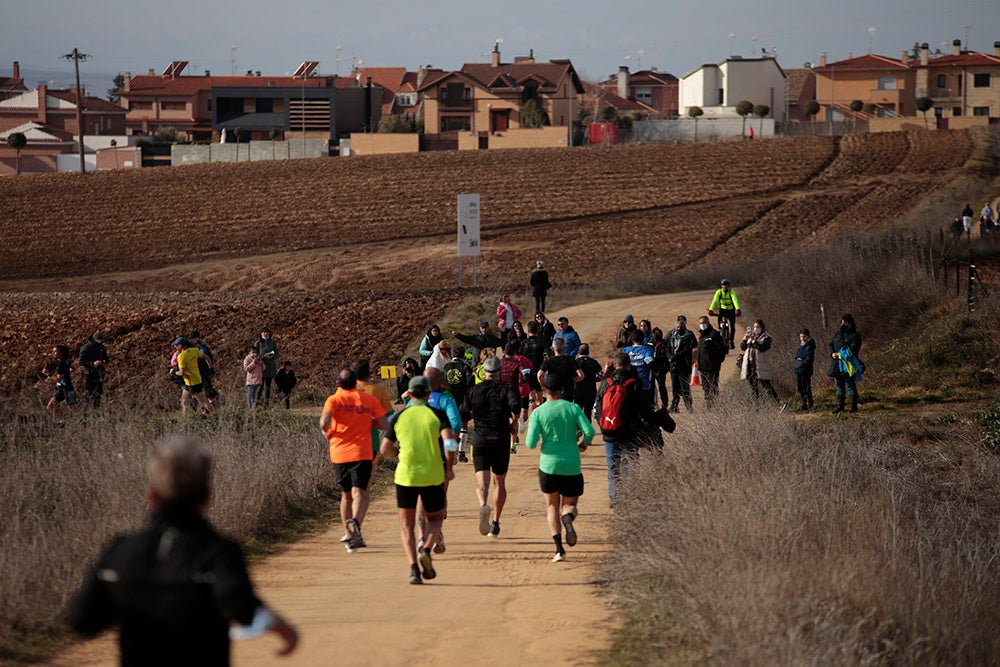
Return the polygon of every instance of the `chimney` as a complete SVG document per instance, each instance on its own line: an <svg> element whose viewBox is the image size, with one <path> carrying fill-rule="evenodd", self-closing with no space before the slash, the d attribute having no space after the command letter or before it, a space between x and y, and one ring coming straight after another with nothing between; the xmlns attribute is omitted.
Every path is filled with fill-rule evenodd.
<svg viewBox="0 0 1000 667"><path fill-rule="evenodd" d="M1000 57L1000 41L995 41L993 45L994 49L994 55L998 57Z"/></svg>
<svg viewBox="0 0 1000 667"><path fill-rule="evenodd" d="M824 68L827 64L827 56L826 52L821 52L819 60L819 66Z"/></svg>
<svg viewBox="0 0 1000 667"><path fill-rule="evenodd" d="M624 65L619 67L619 70L617 76L617 92L618 96L627 99L628 97L630 80L629 67Z"/></svg>
<svg viewBox="0 0 1000 667"><path fill-rule="evenodd" d="M901 60L904 65L908 65L909 63L909 52L905 50L902 53L902 55Z"/></svg>
<svg viewBox="0 0 1000 667"><path fill-rule="evenodd" d="M492 67L496 68L500 66L501 62L501 56L499 48L499 42L497 42L493 51L491 55L491 63Z"/></svg>
<svg viewBox="0 0 1000 667"><path fill-rule="evenodd" d="M148 73L148 75L153 76L155 75L155 71L153 68L149 68Z"/></svg>
<svg viewBox="0 0 1000 667"><path fill-rule="evenodd" d="M211 75L211 74L210 70L206 69L205 71L204 69L204 76L206 77L210 77Z"/></svg>
<svg viewBox="0 0 1000 667"><path fill-rule="evenodd" d="M928 65L929 61L929 44L925 42L920 45L920 65L924 66Z"/></svg>
<svg viewBox="0 0 1000 667"><path fill-rule="evenodd" d="M124 81L123 90L126 91L130 91L132 74L130 72L126 72L124 77Z"/></svg>
<svg viewBox="0 0 1000 667"><path fill-rule="evenodd" d="M12 78L16 79L20 79L20 72L19 61L14 61L12 68Z"/></svg>
<svg viewBox="0 0 1000 667"><path fill-rule="evenodd" d="M259 71L255 71L255 75L258 77L262 76L261 75L261 71L257 70Z"/></svg>
<svg viewBox="0 0 1000 667"><path fill-rule="evenodd" d="M853 52L848 52L847 57L848 61L849 60L853 59Z"/></svg>
<svg viewBox="0 0 1000 667"><path fill-rule="evenodd" d="M38 104L37 117L37 121L42 124L47 124L47 84L39 84L37 90L37 98Z"/></svg>
<svg viewBox="0 0 1000 667"><path fill-rule="evenodd" d="M962 43L960 39L956 39L952 41L953 51L953 55L961 55L962 49Z"/></svg>

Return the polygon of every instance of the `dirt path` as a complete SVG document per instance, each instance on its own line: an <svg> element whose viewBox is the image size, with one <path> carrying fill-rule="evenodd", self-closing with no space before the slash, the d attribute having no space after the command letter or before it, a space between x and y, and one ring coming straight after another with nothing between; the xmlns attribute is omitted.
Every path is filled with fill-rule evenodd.
<svg viewBox="0 0 1000 667"><path fill-rule="evenodd" d="M439 578L420 587L407 585L408 567L400 543L394 502L383 496L374 502L364 527L368 548L350 555L340 546L341 526L291 545L287 550L255 566L253 574L260 596L299 626L302 638L298 652L280 661L273 655L278 642L270 636L234 645L233 665L364 665L595 664L617 621L598 593L594 567L598 559L610 553L605 457L599 441L582 456L587 489L580 502L579 541L561 565L549 562L553 546L546 526L543 501L537 486L537 452L522 447L513 458L508 479L509 498L501 520L502 532L498 540L479 535L472 464L459 464L449 492L449 517L443 526L448 552L434 559ZM554 316L566 315L599 360L608 358L623 315L630 313L666 328L683 312L693 323L709 304L711 291L673 295L657 295L594 303L553 311ZM78 667L115 664L116 651L111 636L75 646L53 664ZM694 392L696 410L702 405L701 391Z"/></svg>

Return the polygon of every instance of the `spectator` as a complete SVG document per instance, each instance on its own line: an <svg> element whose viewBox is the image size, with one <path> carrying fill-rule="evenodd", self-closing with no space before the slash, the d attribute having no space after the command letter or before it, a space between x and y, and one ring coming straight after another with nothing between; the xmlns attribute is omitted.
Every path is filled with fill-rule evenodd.
<svg viewBox="0 0 1000 667"><path fill-rule="evenodd" d="M616 348L620 349L629 346L632 342L632 334L637 328L635 325L633 316L629 313L623 320L621 329L619 331L616 338Z"/></svg>
<svg viewBox="0 0 1000 667"><path fill-rule="evenodd" d="M631 345L622 349L623 352L629 355L632 367L642 383L642 394L650 407L652 405L651 365L653 361L653 349L641 343L644 337L642 332L635 328L631 331L630 338ZM675 388L674 402L678 400ZM671 358L669 351L667 359Z"/></svg>
<svg viewBox="0 0 1000 667"><path fill-rule="evenodd" d="M769 351L772 345L773 339L767 331L763 320L757 319L751 327L747 327L746 334L741 342L740 349L745 352L741 370L741 378L749 382L755 405L758 405L760 387L764 389L774 402L784 410L785 405L781 403L771 383L771 373L769 359Z"/></svg>
<svg viewBox="0 0 1000 667"><path fill-rule="evenodd" d="M967 236L971 234L971 229L973 214L973 210L968 202L962 212L962 223L963 231Z"/></svg>
<svg viewBox="0 0 1000 667"><path fill-rule="evenodd" d="M672 383L673 398L670 408L670 412L677 412L682 398L688 412L693 412L693 405L690 386L694 355L699 345L698 340L692 332L686 328L686 319L685 315L678 315L675 328L666 338L667 352Z"/></svg>
<svg viewBox="0 0 1000 667"><path fill-rule="evenodd" d="M261 329L259 338L254 344L258 352L264 363L263 380L263 388L262 397L265 407L270 405L271 389L273 381L277 373L277 360L280 356L279 350L272 338L272 333L269 328L265 327Z"/></svg>
<svg viewBox="0 0 1000 667"><path fill-rule="evenodd" d="M284 398L284 402L286 409L290 409L290 396L292 391L297 384L297 379L291 361L285 361L281 370L279 370L275 378L275 384L279 392Z"/></svg>
<svg viewBox="0 0 1000 667"><path fill-rule="evenodd" d="M841 319L839 329L834 335L828 347L831 362L828 375L836 380L837 407L831 412L835 414L845 411L845 394L850 396L852 404L849 412L857 412L859 402L856 383L858 372L853 372L848 365L852 358L856 360L859 354L862 343L862 339L857 330L853 316L849 314L844 314Z"/></svg>
<svg viewBox="0 0 1000 667"><path fill-rule="evenodd" d="M709 408L714 407L719 391L719 375L722 364L728 353L728 343L722 337L718 331L713 328L708 316L700 316L699 321L699 338L697 350L697 358L698 368L707 405Z"/></svg>
<svg viewBox="0 0 1000 667"><path fill-rule="evenodd" d="M441 340L434 348L430 357L427 361L425 367L433 367L442 370L452 357L452 348L450 343L446 340Z"/></svg>
<svg viewBox="0 0 1000 667"><path fill-rule="evenodd" d="M409 356L403 363L403 372L396 377L397 400L396 403L404 403L403 395L408 389L408 384L410 379L418 374L419 366L418 362Z"/></svg>
<svg viewBox="0 0 1000 667"><path fill-rule="evenodd" d="M451 335L464 343L472 347L474 351L474 357L478 357L482 349L489 349L495 353L496 348L502 347L502 343L501 339L491 333L489 322L483 320L479 326L479 333L472 335L461 334L457 331L452 330Z"/></svg>
<svg viewBox="0 0 1000 667"><path fill-rule="evenodd" d="M542 311L537 311L534 316L534 320L538 325L539 329L538 334L539 339L543 347L543 354L547 356L551 347L552 341L556 332L554 325L550 322Z"/></svg>
<svg viewBox="0 0 1000 667"><path fill-rule="evenodd" d="M575 358L578 352L581 342L580 337L570 324L568 318L564 317L559 317L557 321L558 323L558 329L554 334L553 339L561 339L565 341L566 357Z"/></svg>
<svg viewBox="0 0 1000 667"><path fill-rule="evenodd" d="M243 367L245 372L246 388L246 402L248 410L255 410L259 404L263 383L264 362L261 358L256 348L252 347L243 362Z"/></svg>
<svg viewBox="0 0 1000 667"><path fill-rule="evenodd" d="M515 322L521 319L522 313L521 309L510 301L509 295L504 294L501 299L496 311L497 317L497 324L500 335L502 346L506 345L507 338Z"/></svg>
<svg viewBox="0 0 1000 667"><path fill-rule="evenodd" d="M530 284L535 302L535 308L536 312L544 312L547 293L552 286L550 282L548 273L545 269L542 261L538 261L531 274Z"/></svg>
<svg viewBox="0 0 1000 667"><path fill-rule="evenodd" d="M433 324L428 330L426 335L422 339L419 349L421 361L421 368L425 367L432 355L435 348L443 339L440 328L437 324Z"/></svg>
<svg viewBox="0 0 1000 667"><path fill-rule="evenodd" d="M800 343L797 349L794 359L794 371L797 381L797 387L802 403L799 412L811 411L814 407L811 386L811 380L814 370L814 361L816 345L808 328L801 330L799 334Z"/></svg>
<svg viewBox="0 0 1000 667"><path fill-rule="evenodd" d="M667 347L663 332L659 327L654 327L651 331L650 345L653 349L653 361L650 365L650 369L651 375L655 382L655 388L659 395L659 405L665 409L668 405L668 392L666 384L666 378L669 373L669 360L667 356Z"/></svg>

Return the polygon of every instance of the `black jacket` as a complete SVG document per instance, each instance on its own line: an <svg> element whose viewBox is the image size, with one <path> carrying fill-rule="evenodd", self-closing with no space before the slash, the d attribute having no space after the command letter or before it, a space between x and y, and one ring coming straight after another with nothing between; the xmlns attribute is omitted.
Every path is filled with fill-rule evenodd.
<svg viewBox="0 0 1000 667"><path fill-rule="evenodd" d="M547 270L542 269L536 269L531 272L530 285L532 288L532 297L545 297L549 288L551 287Z"/></svg>
<svg viewBox="0 0 1000 667"><path fill-rule="evenodd" d="M106 349L103 343L98 343L91 338L81 348L79 352L79 361L85 373L90 373L97 368L93 364L97 361L101 361L106 363L109 361Z"/></svg>
<svg viewBox="0 0 1000 667"><path fill-rule="evenodd" d="M697 360L699 371L705 371L712 372L720 370L723 363L728 353L728 346L719 332L709 325L708 329L700 332L697 351Z"/></svg>
<svg viewBox="0 0 1000 667"><path fill-rule="evenodd" d="M575 386L574 394L576 398L595 396L597 391L597 384L603 377L603 367L598 361L589 356L580 355L575 360L576 366L583 372L584 378Z"/></svg>
<svg viewBox="0 0 1000 667"><path fill-rule="evenodd" d="M838 359L833 359L831 355L836 352L845 347L849 348L856 358L859 354L862 343L862 339L855 326L850 326L846 329L838 329L828 346L828 355L830 358L830 366L828 372L828 377L835 377L840 372Z"/></svg>
<svg viewBox="0 0 1000 667"><path fill-rule="evenodd" d="M698 348L698 340L690 330L686 329L682 332L675 330L664 334L664 341L666 345L670 371L674 373L690 373L693 360L692 352Z"/></svg>
<svg viewBox="0 0 1000 667"><path fill-rule="evenodd" d="M811 338L804 344L800 344L796 352L794 359L794 373L799 376L812 377L814 370L814 362L816 345L814 340Z"/></svg>
<svg viewBox="0 0 1000 667"><path fill-rule="evenodd" d="M459 340L475 349L474 358L478 364L480 351L487 348L494 349L503 346L501 339L491 333L483 334L481 332L473 335L457 334L454 336Z"/></svg>
<svg viewBox="0 0 1000 667"><path fill-rule="evenodd" d="M471 388L466 394L460 408L462 422L474 418L474 426L470 435L473 446L489 446L498 445L509 447L511 433L510 424L515 421L520 412L520 396L514 386L487 379L483 382Z"/></svg>
<svg viewBox="0 0 1000 667"><path fill-rule="evenodd" d="M638 447L645 436L645 424L654 422L654 415L651 407L642 394L642 383L635 372L616 369L611 376L600 383L594 409L596 422L600 425L604 395L611 384L620 384L629 379L636 380L627 386L627 394L621 410L622 426L614 431L614 436L606 435L606 439L624 446Z"/></svg>
<svg viewBox="0 0 1000 667"><path fill-rule="evenodd" d="M149 528L116 539L107 547L70 602L67 613L69 624L84 635L95 635L116 622L120 627L121 665L229 665L229 626L231 621L249 625L260 602L253 592L241 546L217 534L203 517L192 510L155 511Z"/></svg>

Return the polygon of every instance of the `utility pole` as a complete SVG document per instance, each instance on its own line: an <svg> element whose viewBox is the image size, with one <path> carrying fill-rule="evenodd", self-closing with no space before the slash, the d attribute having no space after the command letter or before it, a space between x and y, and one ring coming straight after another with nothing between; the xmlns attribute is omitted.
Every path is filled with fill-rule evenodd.
<svg viewBox="0 0 1000 667"><path fill-rule="evenodd" d="M85 173L84 144L84 137L85 129L83 121L83 111L84 101L81 91L79 68L79 60L87 61L91 56L87 54L80 53L78 49L74 48L72 52L61 57L64 59L74 61L75 71L76 93L76 112L79 134L79 146L80 168L81 173ZM46 103L43 99L40 103L44 104Z"/></svg>

